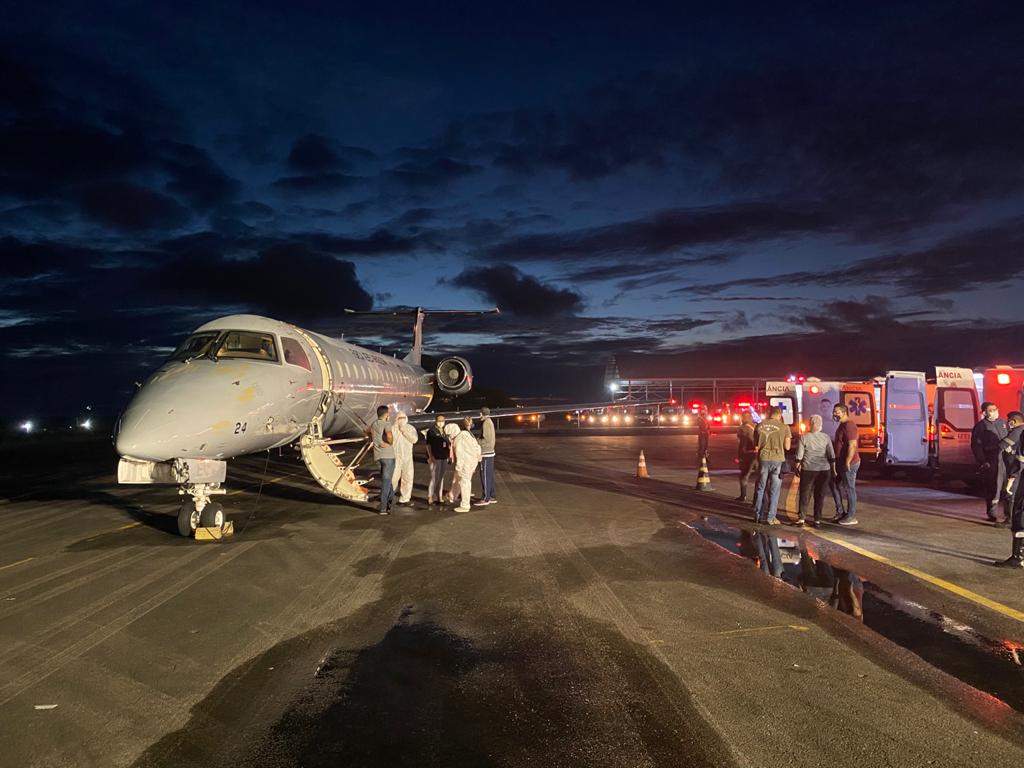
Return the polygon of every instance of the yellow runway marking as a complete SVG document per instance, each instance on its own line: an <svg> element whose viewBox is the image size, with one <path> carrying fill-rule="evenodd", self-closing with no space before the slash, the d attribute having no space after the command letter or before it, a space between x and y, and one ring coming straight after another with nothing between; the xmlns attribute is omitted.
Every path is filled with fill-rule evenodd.
<svg viewBox="0 0 1024 768"><path fill-rule="evenodd" d="M83 540L88 541L103 535L114 533L143 525L142 523L137 521L123 525L117 528L105 530L92 535Z"/></svg>
<svg viewBox="0 0 1024 768"><path fill-rule="evenodd" d="M781 630L791 630L801 632L808 631L808 627L801 625L771 625L767 626L730 630L716 633L715 634L719 636L739 636Z"/></svg>
<svg viewBox="0 0 1024 768"><path fill-rule="evenodd" d="M289 473L264 481L262 485L269 485L275 483L288 477L295 476ZM237 490L228 491L225 495L228 496L251 491L250 488L235 489ZM260 481L251 481L250 485L258 487Z"/></svg>
<svg viewBox="0 0 1024 768"><path fill-rule="evenodd" d="M4 570L15 567L22 564L29 562L35 559L35 557L30 557L2 566L0 566L0 570Z"/></svg>
<svg viewBox="0 0 1024 768"><path fill-rule="evenodd" d="M960 586L952 582L931 575L910 566L903 565L884 556L870 551L839 538L815 530L815 535L840 545L856 553L878 562L892 567L922 580L928 583L983 606L1015 620L1024 622L1024 612L1017 610Z"/></svg>

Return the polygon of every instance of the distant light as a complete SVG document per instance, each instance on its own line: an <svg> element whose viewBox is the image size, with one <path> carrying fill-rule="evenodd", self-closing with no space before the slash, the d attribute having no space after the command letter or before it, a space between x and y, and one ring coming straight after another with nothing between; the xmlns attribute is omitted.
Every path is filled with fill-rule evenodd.
<svg viewBox="0 0 1024 768"><path fill-rule="evenodd" d="M33 432L35 428L34 424L31 420L27 420L19 425L19 429L27 434Z"/></svg>
<svg viewBox="0 0 1024 768"><path fill-rule="evenodd" d="M92 422L91 418L87 418L81 422L80 427L87 431L92 429Z"/></svg>
<svg viewBox="0 0 1024 768"><path fill-rule="evenodd" d="M609 390L612 392L617 392L619 388L618 384L615 382L613 382L609 384Z"/></svg>

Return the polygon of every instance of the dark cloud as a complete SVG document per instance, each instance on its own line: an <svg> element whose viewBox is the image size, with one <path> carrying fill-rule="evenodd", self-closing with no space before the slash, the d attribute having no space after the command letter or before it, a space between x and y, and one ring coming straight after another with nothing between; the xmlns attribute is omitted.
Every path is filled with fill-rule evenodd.
<svg viewBox="0 0 1024 768"><path fill-rule="evenodd" d="M521 272L514 266L507 264L500 264L492 266L468 268L447 282L452 285L473 290L505 311L525 317L546 317L565 314L574 314L582 309L584 304L582 296L571 289L561 289L543 283L535 277Z"/></svg>
<svg viewBox="0 0 1024 768"><path fill-rule="evenodd" d="M347 165L333 149L330 140L325 137L315 134L307 134L294 142L287 159L289 167L304 174L317 174L338 169L347 170Z"/></svg>
<svg viewBox="0 0 1024 768"><path fill-rule="evenodd" d="M481 257L523 261L602 260L618 258L628 254L666 254L681 249L704 245L770 239L802 233L829 231L836 225L829 213L806 207L788 207L770 203L737 203L728 205L699 208L666 210L646 218L598 227L546 234L534 234L508 239L482 251ZM705 257L714 261L725 257L713 255Z"/></svg>
<svg viewBox="0 0 1024 768"><path fill-rule="evenodd" d="M799 291L808 286L886 285L896 288L900 293L924 296L973 290L983 286L1012 282L1024 275L1024 260L1020 255L1024 250L1024 216L992 226L947 238L928 248L867 258L825 270L792 272L768 277L739 278L715 283L693 284L674 289L673 293L714 295L736 288L794 289Z"/></svg>
<svg viewBox="0 0 1024 768"><path fill-rule="evenodd" d="M145 230L177 228L189 220L189 211L173 198L128 182L109 181L84 186L78 190L77 195L83 214L94 221L125 232L136 232Z"/></svg>
<svg viewBox="0 0 1024 768"><path fill-rule="evenodd" d="M204 150L191 145L174 142L167 144L162 164L171 177L166 186L168 191L187 199L197 208L204 210L226 203L234 198L240 190L240 183L223 172Z"/></svg>
<svg viewBox="0 0 1024 768"><path fill-rule="evenodd" d="M279 190L302 193L313 193L317 194L335 192L352 187L365 180L361 177L340 173L319 173L307 175L283 177L273 182L273 186Z"/></svg>
<svg viewBox="0 0 1024 768"><path fill-rule="evenodd" d="M405 187L416 189L426 189L446 186L455 181L480 171L481 167L446 157L439 157L423 162L408 162L400 164L385 173L385 178L396 182Z"/></svg>

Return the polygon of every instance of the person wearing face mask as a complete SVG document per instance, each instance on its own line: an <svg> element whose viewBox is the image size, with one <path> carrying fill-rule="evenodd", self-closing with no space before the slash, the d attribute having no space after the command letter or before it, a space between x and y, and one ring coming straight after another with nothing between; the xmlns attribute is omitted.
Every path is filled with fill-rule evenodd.
<svg viewBox="0 0 1024 768"><path fill-rule="evenodd" d="M430 472L430 477L427 494L427 505L439 504L443 501L444 493L444 481L452 451L451 442L445 431L445 416L438 415L435 419L435 423L424 433L427 446L427 455Z"/></svg>
<svg viewBox="0 0 1024 768"><path fill-rule="evenodd" d="M1003 488L1006 479L1005 465L1000 456L1001 450L1000 442L1009 435L1006 421L1000 418L998 408L994 403L986 402L982 404L982 418L972 430L971 448L976 462L984 499L986 503L986 515L989 521L998 522L996 510L1003 495ZM1008 522L1009 516L1007 509L1004 515Z"/></svg>
<svg viewBox="0 0 1024 768"><path fill-rule="evenodd" d="M1003 461L1007 477L1005 491L1008 498L1006 503L1010 513L1012 540L1011 557L993 564L999 567L1010 568L1024 568L1024 490L1020 487L1024 479L1024 413L1014 411L1007 415L1008 435L1001 442Z"/></svg>
<svg viewBox="0 0 1024 768"><path fill-rule="evenodd" d="M838 404L833 407L833 420L838 424L833 442L835 462L835 474L832 486L833 497L836 507L836 515L831 522L848 526L857 525L856 508L856 483L860 462L858 447L858 427L850 418L848 405Z"/></svg>

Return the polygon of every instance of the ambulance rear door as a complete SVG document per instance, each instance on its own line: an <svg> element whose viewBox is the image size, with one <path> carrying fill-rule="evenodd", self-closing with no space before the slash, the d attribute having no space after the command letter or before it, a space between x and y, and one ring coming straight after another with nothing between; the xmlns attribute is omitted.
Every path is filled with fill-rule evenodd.
<svg viewBox="0 0 1024 768"><path fill-rule="evenodd" d="M776 406L781 409L783 422L792 427L796 419L796 383L785 381L767 381L766 386L766 396L770 406Z"/></svg>
<svg viewBox="0 0 1024 768"><path fill-rule="evenodd" d="M974 459L971 447L972 430L979 418L979 404L972 369L937 367L934 410L935 418L935 442L936 460L939 466L964 465L974 465Z"/></svg>
<svg viewBox="0 0 1024 768"><path fill-rule="evenodd" d="M888 465L927 466L929 455L927 432L928 420L926 398L926 381L924 372L891 371L886 374L884 411L885 433L884 462Z"/></svg>
<svg viewBox="0 0 1024 768"><path fill-rule="evenodd" d="M838 425L833 421L832 408L841 402L840 382L807 381L802 386L802 420L807 422L809 431L809 420L812 415L820 415L823 422L822 430L833 439Z"/></svg>

